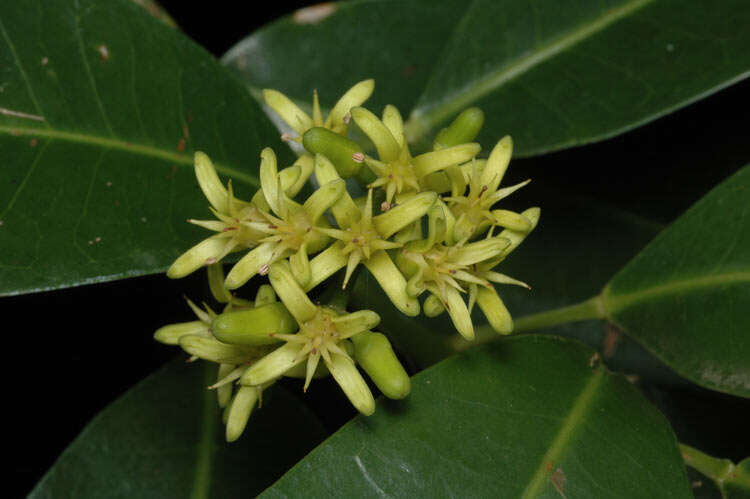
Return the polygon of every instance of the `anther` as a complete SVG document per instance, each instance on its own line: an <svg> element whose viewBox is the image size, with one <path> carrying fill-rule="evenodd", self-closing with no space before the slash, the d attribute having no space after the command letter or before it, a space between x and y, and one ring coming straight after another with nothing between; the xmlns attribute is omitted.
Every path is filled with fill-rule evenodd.
<svg viewBox="0 0 750 499"><path fill-rule="evenodd" d="M260 266L258 273L261 275L267 275L269 271L269 266L268 264L264 264Z"/></svg>
<svg viewBox="0 0 750 499"><path fill-rule="evenodd" d="M360 152L359 152L352 154L352 160L358 163L362 163L364 160L364 154Z"/></svg>

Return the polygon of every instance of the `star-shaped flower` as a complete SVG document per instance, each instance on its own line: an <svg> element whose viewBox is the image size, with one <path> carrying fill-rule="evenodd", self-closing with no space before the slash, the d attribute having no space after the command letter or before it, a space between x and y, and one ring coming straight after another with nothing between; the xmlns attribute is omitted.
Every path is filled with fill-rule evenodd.
<svg viewBox="0 0 750 499"><path fill-rule="evenodd" d="M368 415L373 413L375 408L373 396L350 355L353 348L348 339L373 327L379 323L380 317L374 312L368 310L351 313L342 313L330 307L313 304L293 276L288 263L283 261L272 264L269 273L269 280L282 301L299 325L299 332L295 334L277 334L273 336L287 342L261 359L250 367L241 378L241 384L255 386L270 382L302 363L306 364L305 390L307 389L321 359L354 406L362 413Z"/></svg>

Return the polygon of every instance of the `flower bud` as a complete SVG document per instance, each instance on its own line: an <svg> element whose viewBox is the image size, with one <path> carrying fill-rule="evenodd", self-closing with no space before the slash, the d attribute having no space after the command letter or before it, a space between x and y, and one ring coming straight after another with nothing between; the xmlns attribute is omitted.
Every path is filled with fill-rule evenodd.
<svg viewBox="0 0 750 499"><path fill-rule="evenodd" d="M231 345L220 342L213 338L194 335L188 335L180 337L179 345L190 355L206 360L218 363L239 364L252 360L262 355L267 349L241 345Z"/></svg>
<svg viewBox="0 0 750 499"><path fill-rule="evenodd" d="M484 123L484 114L482 110L476 107L472 107L467 109L460 113L452 123L448 127L443 129L437 134L434 144L434 149L437 150L472 141L477 137Z"/></svg>
<svg viewBox="0 0 750 499"><path fill-rule="evenodd" d="M431 294L425 301L423 305L423 311L427 317L435 317L439 315L445 311L445 308L439 297L433 294Z"/></svg>
<svg viewBox="0 0 750 499"><path fill-rule="evenodd" d="M279 342L270 335L272 334L289 334L295 332L298 328L297 323L281 302L274 302L251 309L220 314L211 324L211 333L221 342L230 344L255 346L272 344Z"/></svg>
<svg viewBox="0 0 750 499"><path fill-rule="evenodd" d="M177 323L164 326L158 329L154 334L154 339L159 342L165 344L177 345L181 336L190 335L196 335L205 334L207 330L207 325L201 321L190 321L192 322Z"/></svg>
<svg viewBox="0 0 750 499"><path fill-rule="evenodd" d="M392 399L403 399L410 393L410 379L394 352L388 339L381 333L366 331L353 337L355 359L385 396Z"/></svg>
<svg viewBox="0 0 750 499"><path fill-rule="evenodd" d="M226 438L227 442L232 442L238 439L243 432L253 409L258 401L259 393L259 389L253 386L244 386L239 388L228 409L226 425Z"/></svg>
<svg viewBox="0 0 750 499"><path fill-rule="evenodd" d="M303 137L303 146L312 154L322 154L334 164L339 175L343 178L351 177L357 174L362 167L362 163L354 160L352 156L357 153L362 154L362 149L358 144L343 136L321 127L315 127L306 132Z"/></svg>

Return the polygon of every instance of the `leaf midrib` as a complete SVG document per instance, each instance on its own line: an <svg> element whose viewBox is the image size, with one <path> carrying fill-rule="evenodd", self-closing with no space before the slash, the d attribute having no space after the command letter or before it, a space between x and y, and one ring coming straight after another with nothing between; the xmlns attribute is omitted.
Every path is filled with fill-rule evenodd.
<svg viewBox="0 0 750 499"><path fill-rule="evenodd" d="M512 80L538 66L554 56L585 40L632 13L655 1L653 0L633 0L622 5L608 10L602 15L574 28L564 35L555 39L526 55L521 56L487 73L470 84L443 97L441 103L431 106L424 103L425 92L436 77L435 72L425 86L425 90L419 98L405 126L409 143L414 143L423 137L436 126L458 112Z"/></svg>
<svg viewBox="0 0 750 499"><path fill-rule="evenodd" d="M590 411L594 399L605 379L606 370L599 368L592 376L576 399L568 415L563 422L525 490L522 495L523 498L537 497L546 483L549 473L548 462L555 466L568 446L576 430L581 427L582 422Z"/></svg>
<svg viewBox="0 0 750 499"><path fill-rule="evenodd" d="M137 155L154 158L174 163L179 166L193 166L193 156L175 153L149 145L112 138L66 131L50 128L29 128L0 125L0 134L14 136L31 136L47 138L66 142L75 143L123 151ZM260 186L257 178L221 163L214 162L214 166L218 172L255 187Z"/></svg>
<svg viewBox="0 0 750 499"><path fill-rule="evenodd" d="M728 284L746 282L750 283L750 271L741 270L708 275L699 275L683 279L669 281L656 286L646 287L638 290L620 294L612 291L610 283L602 292L601 296L604 308L608 315L613 315L633 305L648 299L682 292L686 292Z"/></svg>

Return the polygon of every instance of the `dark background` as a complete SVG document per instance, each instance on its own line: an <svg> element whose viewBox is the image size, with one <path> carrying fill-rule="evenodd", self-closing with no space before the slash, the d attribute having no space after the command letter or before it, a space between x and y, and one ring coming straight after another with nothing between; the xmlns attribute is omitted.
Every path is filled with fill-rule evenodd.
<svg viewBox="0 0 750 499"><path fill-rule="evenodd" d="M197 274L176 282L159 275L44 293L0 299L5 340L4 383L9 389L5 411L9 420L4 426L12 441L5 454L11 456L11 496L25 495L93 416L138 381L175 356L175 349L154 342L151 333L164 324L193 319L181 296L187 295L197 301L210 298L203 274ZM750 84L745 81L671 115L612 140L535 159L517 160L527 169L544 170L544 178L561 186L574 186L581 193L604 195L614 204L635 208L669 222L718 182L749 161ZM657 386L646 386L644 391L672 420L679 437L710 452L737 460L750 455L749 401L696 388L665 391ZM309 2L265 2L261 3L218 1L190 4L171 0L161 2L185 33L217 57L256 28ZM312 390L306 400L316 410L332 401L342 401L342 412L318 411L331 432L354 414L337 389ZM636 180L624 173L634 166L646 172Z"/></svg>

